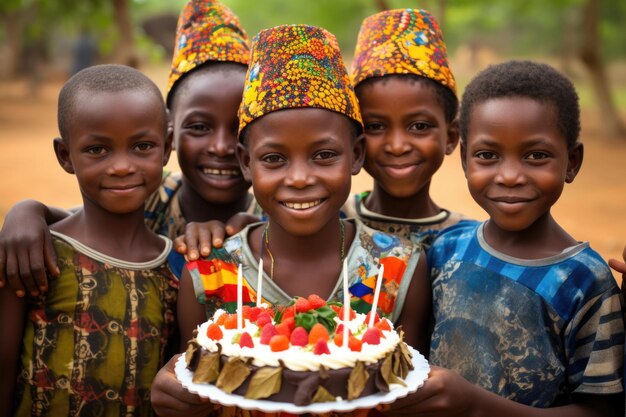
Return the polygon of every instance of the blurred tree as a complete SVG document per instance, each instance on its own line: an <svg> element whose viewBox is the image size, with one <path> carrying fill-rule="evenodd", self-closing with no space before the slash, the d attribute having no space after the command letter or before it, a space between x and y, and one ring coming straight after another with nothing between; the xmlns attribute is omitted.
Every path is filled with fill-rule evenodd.
<svg viewBox="0 0 626 417"><path fill-rule="evenodd" d="M133 27L133 23L131 18L129 0L112 0L114 18L116 26L120 34L120 38L116 48L116 62L136 68L139 64L139 60L135 44L135 40Z"/></svg>
<svg viewBox="0 0 626 417"><path fill-rule="evenodd" d="M597 99L598 106L603 120L602 126L605 133L610 136L626 138L626 131L614 104L609 85L605 62L602 56L601 50L602 45L598 31L600 8L601 0L585 0L582 6L583 26L583 37L580 49L580 58L590 72L592 82Z"/></svg>

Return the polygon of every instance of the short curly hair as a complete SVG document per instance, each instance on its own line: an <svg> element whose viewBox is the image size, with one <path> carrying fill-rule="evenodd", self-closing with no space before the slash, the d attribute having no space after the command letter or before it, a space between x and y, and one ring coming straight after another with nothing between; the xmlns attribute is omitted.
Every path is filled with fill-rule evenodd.
<svg viewBox="0 0 626 417"><path fill-rule="evenodd" d="M455 119L457 115L459 104L457 96L452 90L433 80L428 78L413 74L387 74L381 77L372 77L364 80L355 87L355 92L358 98L361 89L369 85L379 82L383 82L391 77L415 83L420 83L433 89L436 101L441 105L444 112L445 119L448 124L452 123Z"/></svg>
<svg viewBox="0 0 626 417"><path fill-rule="evenodd" d="M167 116L163 97L159 89L153 81L141 72L128 66L113 64L91 66L82 70L69 79L60 91L58 99L57 121L60 134L64 140L69 140L69 127L74 116L74 111L79 94L83 92L102 93L113 93L123 91L139 91L149 95L153 95L159 102L160 116L163 123L163 131L167 132Z"/></svg>
<svg viewBox="0 0 626 417"><path fill-rule="evenodd" d="M528 98L552 105L556 113L558 128L566 140L569 150L578 142L580 131L580 114L579 99L572 82L550 65L531 61L519 61L515 60L491 66L479 73L467 86L462 96L460 112L460 130L461 140L465 140L468 134L472 111L475 106L490 99L495 99L507 97L517 97Z"/></svg>

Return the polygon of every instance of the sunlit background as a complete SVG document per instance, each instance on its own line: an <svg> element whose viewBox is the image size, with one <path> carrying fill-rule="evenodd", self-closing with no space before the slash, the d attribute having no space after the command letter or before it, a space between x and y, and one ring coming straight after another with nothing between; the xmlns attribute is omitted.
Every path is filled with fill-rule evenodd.
<svg viewBox="0 0 626 417"><path fill-rule="evenodd" d="M551 64L571 77L579 91L583 110L583 140L586 152L582 171L574 183L568 186L554 210L557 219L577 240L586 240L606 258L619 257L626 242L626 100L626 19L626 2L603 0L514 0L510 1L464 0L401 1L387 0L326 0L304 1L274 0L223 0L237 14L251 38L261 29L285 23L303 23L325 27L337 36L348 64L351 59L358 30L363 18L382 9L407 7L424 8L432 12L443 28L452 67L460 86L460 92L471 77L490 64L514 58L533 59ZM0 179L0 220L13 204L25 198L35 198L52 205L68 207L80 204L80 195L73 177L63 172L54 158L51 141L56 134L56 100L59 89L72 71L79 46L94 52L92 63L120 63L138 66L164 90L173 47L177 15L185 2L180 0L93 0L89 1L2 0L0 6ZM473 218L484 219L486 215L474 203L467 192L457 150L434 177L432 189L436 202L449 209L462 212ZM363 173L355 178L353 189L359 191L371 187L371 180ZM174 154L168 168L178 170Z"/></svg>

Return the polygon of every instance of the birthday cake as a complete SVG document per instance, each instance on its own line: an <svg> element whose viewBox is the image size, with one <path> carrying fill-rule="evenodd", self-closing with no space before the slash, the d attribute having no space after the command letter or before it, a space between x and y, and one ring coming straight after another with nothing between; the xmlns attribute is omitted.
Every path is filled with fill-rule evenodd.
<svg viewBox="0 0 626 417"><path fill-rule="evenodd" d="M318 296L313 295L306 298L296 298L288 306L269 308L243 306L240 316L219 310L209 320L198 327L194 339L190 341L185 356L187 367L193 374L193 383L213 384L225 392L240 395L249 399L259 399L305 405L313 403L355 399L379 392L387 392L396 384L404 385L404 379L413 368L410 349L403 341L402 331L396 331L390 321L375 314L370 321L370 314L357 314L351 309L346 313L340 304L329 305ZM343 317L348 318L346 327L344 322Z"/></svg>

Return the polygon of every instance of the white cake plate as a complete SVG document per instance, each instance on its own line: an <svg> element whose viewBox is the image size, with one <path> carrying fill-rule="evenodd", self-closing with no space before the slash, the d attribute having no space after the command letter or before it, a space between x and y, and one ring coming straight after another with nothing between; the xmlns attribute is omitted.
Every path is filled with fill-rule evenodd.
<svg viewBox="0 0 626 417"><path fill-rule="evenodd" d="M186 368L185 355L181 355L176 363L175 370L176 376L187 390L200 396L225 406L234 406L248 410L257 410L269 413L284 412L295 414L308 413L325 413L333 411L346 412L358 409L368 409L373 408L380 404L389 404L414 392L424 384L430 371L430 367L425 357L414 349L409 347L413 356L412 361L414 368L405 379L406 387L397 384L390 386L390 391L386 393L378 393L351 400L341 400L333 402L314 403L302 406L298 406L292 403L247 399L240 395L226 393L212 384L192 383L192 372Z"/></svg>

